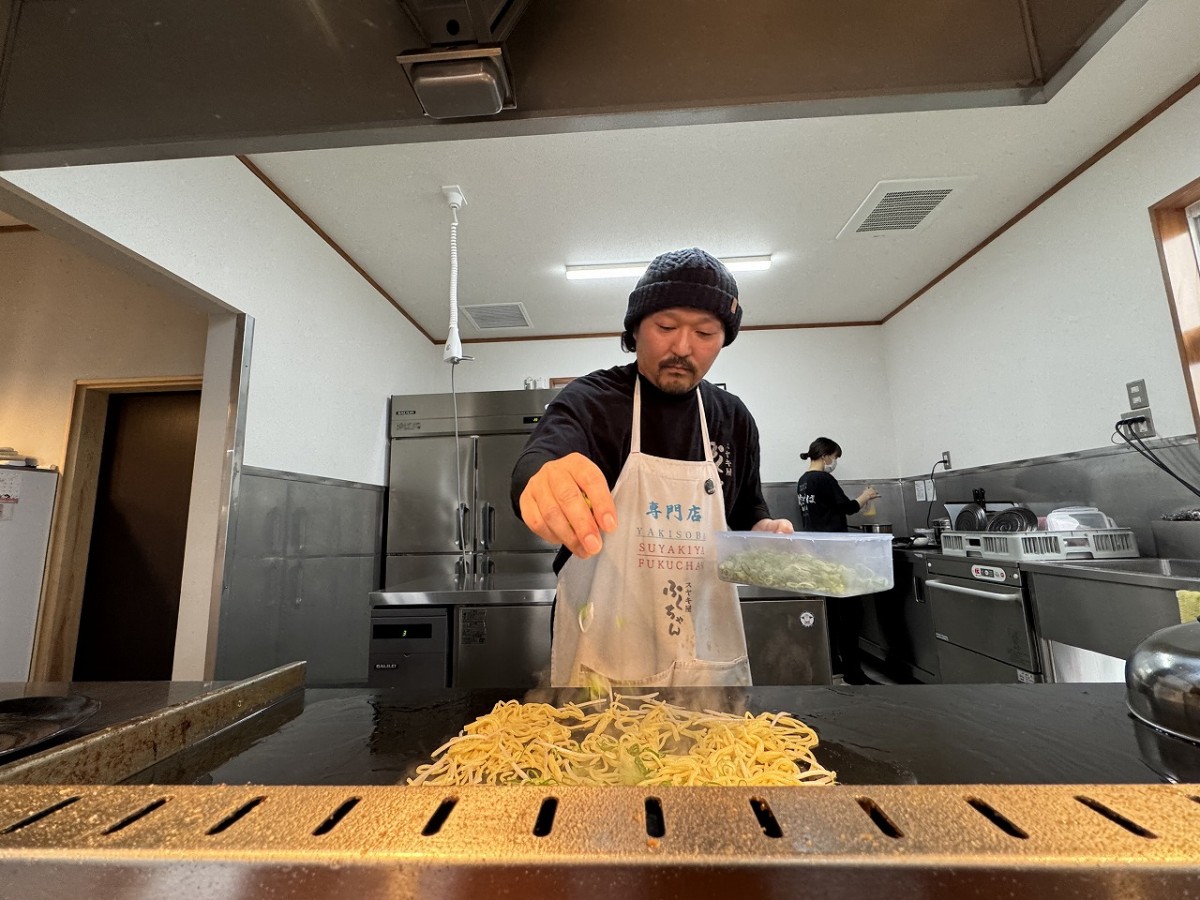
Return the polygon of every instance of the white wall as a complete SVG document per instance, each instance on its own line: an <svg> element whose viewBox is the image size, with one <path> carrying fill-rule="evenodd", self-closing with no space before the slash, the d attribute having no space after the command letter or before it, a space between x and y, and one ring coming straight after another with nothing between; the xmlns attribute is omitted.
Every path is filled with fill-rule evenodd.
<svg viewBox="0 0 1200 900"><path fill-rule="evenodd" d="M1125 382L1145 377L1157 430L1164 435L1188 434L1194 430L1157 253L1146 208L1200 176L1200 90L1193 91L1028 216L883 327L900 473L926 472L947 448L958 468L1106 446L1118 416L1127 410Z"/></svg>
<svg viewBox="0 0 1200 900"><path fill-rule="evenodd" d="M199 376L203 370L208 317L46 235L34 232L0 234L0 415L0 444L37 458L41 465L63 466L75 380L188 375Z"/></svg>
<svg viewBox="0 0 1200 900"><path fill-rule="evenodd" d="M710 381L722 382L748 405L759 426L762 452L761 478L766 482L795 480L806 465L799 457L814 437L826 434L844 447L844 462L839 465L839 476L850 479L897 477L896 458L880 328L845 328L744 331L720 355L707 377ZM464 352L477 358L459 365L455 377L458 390L520 390L526 377L568 377L634 361L633 355L621 352L618 337L589 339L465 345ZM436 390L449 390L448 373Z"/></svg>
<svg viewBox="0 0 1200 900"><path fill-rule="evenodd" d="M243 463L250 465L375 484L385 484L387 398L390 394L439 390L438 370L428 364L433 346L236 159L217 158L5 173L6 180L235 309L255 317Z"/></svg>
<svg viewBox="0 0 1200 900"><path fill-rule="evenodd" d="M1200 91L1194 91L879 330L870 328L745 332L722 356L710 376L746 399L763 432L763 480L795 478L801 448L818 433L843 443L845 477L881 478L926 471L946 448L959 468L1104 445L1124 404L1124 382L1146 377L1157 424L1164 434L1188 433L1191 422L1146 207L1200 174ZM244 463L378 484L385 482L386 397L392 393L447 391L450 368L440 363L440 354L235 159L206 159L8 173L6 178L168 271L256 318ZM576 374L625 361L614 339L467 345L478 359L455 372L460 390L518 389L525 377Z"/></svg>

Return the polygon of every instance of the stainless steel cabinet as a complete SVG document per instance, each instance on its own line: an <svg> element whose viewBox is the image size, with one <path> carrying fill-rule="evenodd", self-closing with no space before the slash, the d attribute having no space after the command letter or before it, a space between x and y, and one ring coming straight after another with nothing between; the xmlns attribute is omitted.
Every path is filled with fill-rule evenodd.
<svg viewBox="0 0 1200 900"><path fill-rule="evenodd" d="M1037 632L1047 664L1048 681L1124 681L1124 663L1140 642L1155 631L1179 623L1180 611L1176 591L1200 588L1194 571L1189 576L1169 575L1171 560L1084 560L1022 564L1032 596Z"/></svg>
<svg viewBox="0 0 1200 900"><path fill-rule="evenodd" d="M883 663L885 668L922 683L938 683L941 679L933 619L926 591L925 583L928 573L928 563L925 556L896 552L894 562L894 587L889 591L864 597L864 615L860 635L860 646Z"/></svg>
<svg viewBox="0 0 1200 900"><path fill-rule="evenodd" d="M450 578L480 574L549 571L556 547L533 534L511 509L510 490L513 467L535 425L556 391L471 392L454 398L444 394L393 396L389 473L389 503L384 586L394 586L431 576Z"/></svg>
<svg viewBox="0 0 1200 900"><path fill-rule="evenodd" d="M462 539L469 548L475 537L469 512L473 501L473 454L470 440L457 442L453 435L443 435L392 441L390 454L389 499L387 539L390 552L403 552L412 554L439 553L453 554L463 549ZM463 508L459 510L457 503L460 487L463 493Z"/></svg>
<svg viewBox="0 0 1200 900"><path fill-rule="evenodd" d="M533 687L539 683L548 684L551 646L551 604L521 606L459 606L452 609L453 635L451 686L458 688Z"/></svg>
<svg viewBox="0 0 1200 900"><path fill-rule="evenodd" d="M740 608L743 620L752 679L755 685L788 685L831 684L832 677L825 602L822 597L801 597L793 593L773 591L769 589L739 585Z"/></svg>

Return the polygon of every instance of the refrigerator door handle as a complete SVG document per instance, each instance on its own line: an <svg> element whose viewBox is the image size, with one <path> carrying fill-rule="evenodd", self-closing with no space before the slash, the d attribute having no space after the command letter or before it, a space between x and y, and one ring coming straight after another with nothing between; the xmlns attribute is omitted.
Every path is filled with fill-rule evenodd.
<svg viewBox="0 0 1200 900"><path fill-rule="evenodd" d="M489 503L484 503L481 525L481 549L486 550L492 549L495 540L496 532L496 511L494 506Z"/></svg>
<svg viewBox="0 0 1200 900"><path fill-rule="evenodd" d="M465 549L465 545L471 543L473 537L468 531L468 525L470 522L470 508L465 504L460 504L457 511L455 541L456 548L460 550Z"/></svg>

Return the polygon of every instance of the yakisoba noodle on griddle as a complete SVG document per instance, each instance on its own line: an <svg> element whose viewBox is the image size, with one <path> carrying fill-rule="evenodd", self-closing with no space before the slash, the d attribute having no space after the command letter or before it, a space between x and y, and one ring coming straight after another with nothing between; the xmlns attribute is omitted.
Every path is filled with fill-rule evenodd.
<svg viewBox="0 0 1200 900"><path fill-rule="evenodd" d="M658 701L653 694L554 706L544 703L501 702L433 753L434 762L419 767L409 784L452 785L497 784L610 785L825 785L834 783L835 773L824 769L811 753L818 741L814 731L787 713L731 714L710 711L695 712Z"/></svg>

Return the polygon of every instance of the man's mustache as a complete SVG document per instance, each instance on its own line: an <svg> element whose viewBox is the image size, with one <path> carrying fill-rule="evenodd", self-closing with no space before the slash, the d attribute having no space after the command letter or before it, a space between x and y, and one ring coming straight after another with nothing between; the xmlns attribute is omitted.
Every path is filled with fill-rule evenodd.
<svg viewBox="0 0 1200 900"><path fill-rule="evenodd" d="M694 366L687 359L680 357L671 357L660 363L660 369L672 367L682 368L691 373L695 372Z"/></svg>

